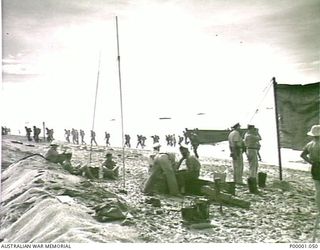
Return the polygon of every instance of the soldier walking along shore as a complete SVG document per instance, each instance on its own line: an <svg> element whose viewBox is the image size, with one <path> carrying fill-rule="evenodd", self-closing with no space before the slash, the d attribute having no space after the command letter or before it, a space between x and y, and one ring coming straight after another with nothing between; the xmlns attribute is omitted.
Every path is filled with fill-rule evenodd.
<svg viewBox="0 0 320 250"><path fill-rule="evenodd" d="M64 129L65 133L65 138L68 143L70 143L70 137L71 133L70 130Z"/></svg>
<svg viewBox="0 0 320 250"><path fill-rule="evenodd" d="M106 132L105 133L105 138L107 148L109 145L110 147L110 133Z"/></svg>
<svg viewBox="0 0 320 250"><path fill-rule="evenodd" d="M95 138L96 138L96 134L95 131L91 130L91 142L90 142L92 146L93 142L94 142L96 146L98 145Z"/></svg>
<svg viewBox="0 0 320 250"><path fill-rule="evenodd" d="M125 134L125 146L129 147L130 149L131 147L131 143L130 142L131 138L129 134Z"/></svg>
<svg viewBox="0 0 320 250"><path fill-rule="evenodd" d="M31 135L32 129L27 127L28 126L25 126L26 134L28 141L32 141Z"/></svg>
<svg viewBox="0 0 320 250"><path fill-rule="evenodd" d="M84 140L85 133L81 128L80 130L81 144L86 144L86 142Z"/></svg>

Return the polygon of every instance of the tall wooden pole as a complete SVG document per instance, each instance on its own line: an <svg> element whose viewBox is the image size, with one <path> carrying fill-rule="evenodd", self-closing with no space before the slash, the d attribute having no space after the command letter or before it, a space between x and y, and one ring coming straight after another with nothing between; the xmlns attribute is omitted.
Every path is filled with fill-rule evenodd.
<svg viewBox="0 0 320 250"><path fill-rule="evenodd" d="M119 86L120 92L120 97L121 115L121 128L122 134L121 132L122 138L122 152L123 170L123 186L125 189L125 180L126 182L125 173L125 157L124 152L125 154L124 147L124 129L123 114L123 110L122 91L121 76L120 57L120 49L119 42L118 23L118 18L116 15L116 27L117 45L117 51L118 57L117 55L118 67Z"/></svg>
<svg viewBox="0 0 320 250"><path fill-rule="evenodd" d="M277 140L278 155L279 167L279 177L281 181L282 179L282 167L281 154L280 137L279 120L278 110L277 101L277 91L276 93L277 83L275 77L272 78L272 79L274 95L275 107L275 116L276 122Z"/></svg>

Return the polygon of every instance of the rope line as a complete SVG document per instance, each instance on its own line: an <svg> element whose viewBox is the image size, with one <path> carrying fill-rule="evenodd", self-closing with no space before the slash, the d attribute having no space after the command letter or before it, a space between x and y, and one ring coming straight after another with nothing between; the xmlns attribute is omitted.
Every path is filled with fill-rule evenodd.
<svg viewBox="0 0 320 250"><path fill-rule="evenodd" d="M258 105L257 106L257 107L249 122L250 123L258 112L259 112L259 108L266 97L268 93L271 88L272 84L272 80L271 83L264 88L263 92L265 92L265 93L262 98Z"/></svg>
<svg viewBox="0 0 320 250"><path fill-rule="evenodd" d="M92 124L92 131L94 131L95 119L96 111L96 107L98 91L99 80L100 70L101 53L101 50L99 54L98 69L97 75L96 88L95 97L94 108ZM90 153L90 163L91 165L92 157L92 140L91 138Z"/></svg>

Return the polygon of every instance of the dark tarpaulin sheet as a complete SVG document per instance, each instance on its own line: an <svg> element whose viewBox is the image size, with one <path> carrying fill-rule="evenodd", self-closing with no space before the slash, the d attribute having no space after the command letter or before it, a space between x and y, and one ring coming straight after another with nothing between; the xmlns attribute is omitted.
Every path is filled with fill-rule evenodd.
<svg viewBox="0 0 320 250"><path fill-rule="evenodd" d="M276 89L277 103L279 120L280 140L280 146L284 148L289 148L297 150L301 150L307 142L311 139L307 134L312 126L320 123L320 89L319 91L320 82L303 85L297 85L277 84Z"/></svg>
<svg viewBox="0 0 320 250"><path fill-rule="evenodd" d="M192 144L214 144L219 142L226 141L228 140L228 136L231 131L232 130L210 130L190 129L186 129L186 133ZM241 129L241 133L242 135L245 133L246 129Z"/></svg>

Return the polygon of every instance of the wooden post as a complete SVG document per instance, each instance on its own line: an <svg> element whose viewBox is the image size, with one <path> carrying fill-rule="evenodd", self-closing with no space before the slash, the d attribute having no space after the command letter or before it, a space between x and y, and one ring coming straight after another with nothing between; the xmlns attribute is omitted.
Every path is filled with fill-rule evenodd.
<svg viewBox="0 0 320 250"><path fill-rule="evenodd" d="M215 190L217 197L220 193L220 189L221 179L217 178L215 179L214 180L214 184Z"/></svg>
<svg viewBox="0 0 320 250"><path fill-rule="evenodd" d="M222 203L219 198L220 196L220 190L221 180L220 178L216 178L215 180L214 178L215 194L218 199L220 204L219 205L219 209L221 213L223 212Z"/></svg>
<svg viewBox="0 0 320 250"><path fill-rule="evenodd" d="M45 122L43 122L43 141L45 142L46 137L45 136Z"/></svg>
<svg viewBox="0 0 320 250"><path fill-rule="evenodd" d="M272 78L273 86L274 95L275 107L275 117L276 121L277 139L278 156L279 166L279 179L282 180L282 168L281 153L280 138L279 121L278 109L277 102L277 98L276 87L277 83L275 77Z"/></svg>

